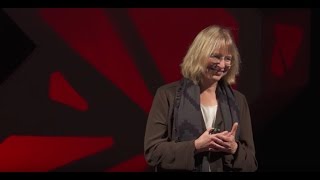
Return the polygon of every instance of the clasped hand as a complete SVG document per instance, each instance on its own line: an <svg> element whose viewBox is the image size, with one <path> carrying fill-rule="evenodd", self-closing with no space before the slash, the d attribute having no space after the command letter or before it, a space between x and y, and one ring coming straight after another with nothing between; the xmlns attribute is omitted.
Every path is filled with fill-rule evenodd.
<svg viewBox="0 0 320 180"><path fill-rule="evenodd" d="M238 123L234 123L230 132L228 131L224 131L219 133L211 134L208 132L212 129L207 129L199 138L195 140L195 144L196 152L210 151L213 152L224 152L228 154L234 154L239 146L235 140L235 137L238 126Z"/></svg>

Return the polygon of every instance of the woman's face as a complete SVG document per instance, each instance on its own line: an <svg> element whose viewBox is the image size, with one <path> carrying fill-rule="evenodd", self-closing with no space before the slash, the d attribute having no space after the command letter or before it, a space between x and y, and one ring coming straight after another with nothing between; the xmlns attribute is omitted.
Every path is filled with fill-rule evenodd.
<svg viewBox="0 0 320 180"><path fill-rule="evenodd" d="M221 49L216 51L215 51L208 57L206 62L205 65L204 78L208 80L218 81L225 75L226 75L231 66L232 56L226 49Z"/></svg>

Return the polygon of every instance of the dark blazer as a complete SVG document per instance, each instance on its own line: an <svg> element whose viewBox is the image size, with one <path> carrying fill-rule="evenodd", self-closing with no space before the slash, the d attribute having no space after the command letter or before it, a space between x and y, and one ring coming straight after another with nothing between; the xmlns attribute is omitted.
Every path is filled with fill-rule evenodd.
<svg viewBox="0 0 320 180"><path fill-rule="evenodd" d="M162 170L174 170L176 171L180 170L193 171L195 168L195 149L194 142L195 140L179 142L172 141L173 106L176 90L179 84L178 81L161 86L157 91L154 98L151 109L149 113L146 127L144 143L144 152L145 158L148 164ZM240 113L238 131L240 128L240 133L239 140L237 140L238 148L234 155L225 155L227 154L216 153L216 157L209 159L211 171L257 171L257 163L255 155L255 150L253 138L250 114L248 105L245 96L236 90L233 90L237 102L239 106ZM222 132L224 129L224 125L219 107L218 107L215 127L220 127Z"/></svg>

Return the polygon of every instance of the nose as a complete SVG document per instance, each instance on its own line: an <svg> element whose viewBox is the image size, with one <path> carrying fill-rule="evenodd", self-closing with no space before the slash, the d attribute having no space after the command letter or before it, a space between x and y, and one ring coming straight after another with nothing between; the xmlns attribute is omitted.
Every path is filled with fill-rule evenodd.
<svg viewBox="0 0 320 180"><path fill-rule="evenodd" d="M217 64L220 68L224 68L226 65L225 60L226 59L223 58L219 59L219 60Z"/></svg>

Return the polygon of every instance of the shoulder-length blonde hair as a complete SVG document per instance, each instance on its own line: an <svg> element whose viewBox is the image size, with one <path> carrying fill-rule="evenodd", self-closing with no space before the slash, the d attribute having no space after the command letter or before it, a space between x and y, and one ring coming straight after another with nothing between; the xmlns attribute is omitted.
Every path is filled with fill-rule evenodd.
<svg viewBox="0 0 320 180"><path fill-rule="evenodd" d="M181 72L184 77L190 79L196 84L200 82L202 78L202 73L206 68L205 64L210 55L217 50L225 47L232 56L231 66L226 75L221 79L230 84L235 84L236 77L239 73L240 56L236 45L231 33L229 29L214 25L206 28L201 31L196 37L189 48L188 51L181 64Z"/></svg>

